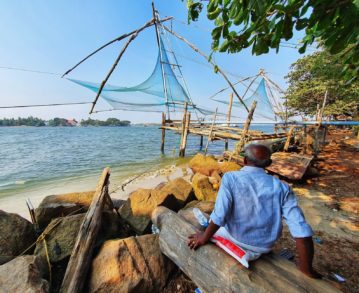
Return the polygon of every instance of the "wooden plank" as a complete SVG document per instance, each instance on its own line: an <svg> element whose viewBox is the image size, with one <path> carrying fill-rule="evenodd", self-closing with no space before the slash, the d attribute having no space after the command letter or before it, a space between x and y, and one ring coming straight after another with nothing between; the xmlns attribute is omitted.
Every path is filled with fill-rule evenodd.
<svg viewBox="0 0 359 293"><path fill-rule="evenodd" d="M232 257L213 244L208 244L201 247L197 251L190 250L187 244L187 237L196 232L196 228L174 212L164 207L157 207L152 214L152 222L160 229L159 240L160 250L168 257L204 292L282 292L286 293L307 292L319 293L324 292L340 292L326 281L312 279L304 275L296 268L294 264L278 256L272 255L262 256L259 260L252 262L248 270Z"/></svg>
<svg viewBox="0 0 359 293"><path fill-rule="evenodd" d="M63 293L73 293L82 292L83 287L92 259L92 255L97 235L101 225L101 216L107 197L109 197L108 192L108 188L110 172L110 168L105 168L103 171L99 181L91 204L86 214L79 231L65 274L60 291Z"/></svg>
<svg viewBox="0 0 359 293"><path fill-rule="evenodd" d="M277 152L271 155L272 163L270 166L265 169L270 172L282 176L290 180L299 180L303 177L313 158L313 156L293 153ZM244 166L243 157L237 156L232 156L231 161L232 160L238 164ZM229 159L231 156L231 152L226 152L223 154L224 158Z"/></svg>

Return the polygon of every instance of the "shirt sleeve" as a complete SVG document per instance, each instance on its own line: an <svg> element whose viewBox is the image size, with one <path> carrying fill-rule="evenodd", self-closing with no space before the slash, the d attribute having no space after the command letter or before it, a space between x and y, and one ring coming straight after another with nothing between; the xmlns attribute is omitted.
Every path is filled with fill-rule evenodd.
<svg viewBox="0 0 359 293"><path fill-rule="evenodd" d="M213 223L219 226L224 226L226 222L226 218L227 218L232 206L232 195L229 183L229 173L225 174L224 175L222 179L220 188L218 193L217 196L214 209L210 217Z"/></svg>
<svg viewBox="0 0 359 293"><path fill-rule="evenodd" d="M296 238L300 238L309 237L313 235L312 227L306 222L305 218L301 209L298 205L296 197L293 191L289 187L282 203L282 214L287 224L292 237Z"/></svg>

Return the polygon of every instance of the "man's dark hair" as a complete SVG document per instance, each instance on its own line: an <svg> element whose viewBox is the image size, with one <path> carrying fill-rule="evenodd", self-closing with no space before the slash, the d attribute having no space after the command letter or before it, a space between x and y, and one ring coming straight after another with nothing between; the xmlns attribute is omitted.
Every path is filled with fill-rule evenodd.
<svg viewBox="0 0 359 293"><path fill-rule="evenodd" d="M258 144L250 144L245 147L244 152L245 158L252 164L257 167L263 168L267 167L272 163L271 156L271 152L269 148L267 146Z"/></svg>

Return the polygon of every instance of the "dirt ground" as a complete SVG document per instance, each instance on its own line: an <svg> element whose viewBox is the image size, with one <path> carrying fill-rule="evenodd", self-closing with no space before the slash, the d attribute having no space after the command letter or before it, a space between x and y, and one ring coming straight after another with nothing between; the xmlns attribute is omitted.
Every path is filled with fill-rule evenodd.
<svg viewBox="0 0 359 293"><path fill-rule="evenodd" d="M344 292L359 292L359 143L350 131L330 131L327 139L327 143L314 161L312 173L309 178L300 183L292 184L307 220L312 226L315 233L315 252L314 267L319 272L335 286ZM284 249L288 250L295 256L295 243L286 228L275 247L274 252L278 253ZM345 282L339 282L333 278L333 273L345 278Z"/></svg>

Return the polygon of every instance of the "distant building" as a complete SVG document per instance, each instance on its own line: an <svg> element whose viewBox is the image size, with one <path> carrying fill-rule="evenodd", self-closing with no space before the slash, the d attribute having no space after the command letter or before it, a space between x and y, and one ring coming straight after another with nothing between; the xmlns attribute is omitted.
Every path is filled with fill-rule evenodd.
<svg viewBox="0 0 359 293"><path fill-rule="evenodd" d="M66 122L68 126L77 126L78 124L78 120L77 122L74 118L72 119L67 119Z"/></svg>

